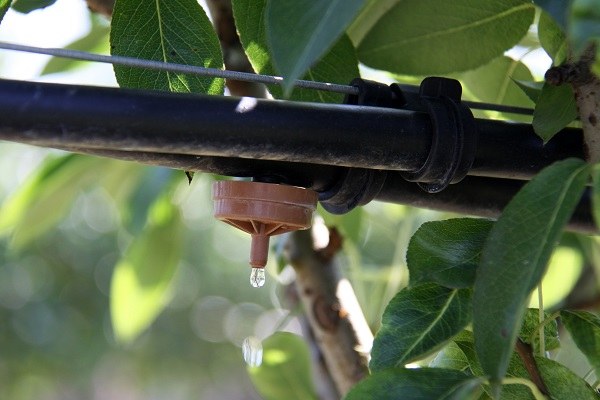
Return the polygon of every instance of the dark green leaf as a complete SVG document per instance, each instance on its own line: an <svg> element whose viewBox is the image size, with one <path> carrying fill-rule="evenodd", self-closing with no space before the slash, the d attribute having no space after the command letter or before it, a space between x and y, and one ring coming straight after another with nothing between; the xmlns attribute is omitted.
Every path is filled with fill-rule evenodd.
<svg viewBox="0 0 600 400"><path fill-rule="evenodd" d="M561 319L567 329L571 335L575 343L585 356L595 370L597 375L600 375L600 318L592 313L581 311L561 311Z"/></svg>
<svg viewBox="0 0 600 400"><path fill-rule="evenodd" d="M578 376L568 368L558 362L542 357L535 357L537 367L550 393L552 399L566 399L589 400L597 400L599 397L597 392L585 382L585 380Z"/></svg>
<svg viewBox="0 0 600 400"><path fill-rule="evenodd" d="M485 245L475 284L473 302L474 307L473 326L479 360L486 374L490 375L493 382L499 382L505 374L531 291L537 286L543 275L552 251L583 192L589 176L589 167L580 159L567 159L555 163L543 170L520 190L509 203L492 229Z"/></svg>
<svg viewBox="0 0 600 400"><path fill-rule="evenodd" d="M421 400L452 399L454 394L475 378L469 376L459 371L449 369L433 368L406 369L401 368L392 368L376 372L358 383L346 396L344 400L395 400L399 399L408 400Z"/></svg>
<svg viewBox="0 0 600 400"><path fill-rule="evenodd" d="M517 80L513 80L517 85L530 99L533 103L537 103L538 99L541 94L543 86L544 86L544 82L527 81Z"/></svg>
<svg viewBox="0 0 600 400"><path fill-rule="evenodd" d="M541 12L538 24L538 35L540 43L549 56L553 59L555 66L565 59L567 54L566 38L564 32L552 17L545 12Z"/></svg>
<svg viewBox="0 0 600 400"><path fill-rule="evenodd" d="M11 0L0 0L0 21L3 19L11 4Z"/></svg>
<svg viewBox="0 0 600 400"><path fill-rule="evenodd" d="M592 195L592 211L596 225L596 226L600 228L600 164L595 164L592 170L592 180L593 184Z"/></svg>
<svg viewBox="0 0 600 400"><path fill-rule="evenodd" d="M406 0L398 3L378 21L362 41L358 49L359 60L369 66L402 74L416 75L425 74L441 74L463 71L478 67L502 55L504 51L517 44L526 33L534 17L534 6L527 0L512 0L489 2L476 2L469 0Z"/></svg>
<svg viewBox="0 0 600 400"><path fill-rule="evenodd" d="M112 54L159 61L215 68L222 68L223 64L219 41L208 18L196 0L117 0L113 12L110 37ZM223 94L224 79L193 76L178 73L148 70L114 65L115 74L120 86L138 88L163 90L177 92L199 92L213 94Z"/></svg>
<svg viewBox="0 0 600 400"><path fill-rule="evenodd" d="M54 4L57 0L15 0L12 5L12 8L16 11L26 14L32 11L50 6ZM7 2L10 3L10 1Z"/></svg>
<svg viewBox="0 0 600 400"><path fill-rule="evenodd" d="M318 399L311 377L311 366L309 350L304 340L298 336L285 332L278 332L263 341L263 361L259 367L248 367L249 374L257 390L265 400L295 399L302 400Z"/></svg>
<svg viewBox="0 0 600 400"><path fill-rule="evenodd" d="M539 343L540 345L539 336L539 309L528 309L525 314L519 337L525 343L532 345L534 354L539 354ZM544 326L545 350L548 351L556 349L560 347L560 343L558 333L558 325L555 319ZM549 318L550 314L544 312L544 319Z"/></svg>
<svg viewBox="0 0 600 400"><path fill-rule="evenodd" d="M361 9L365 0L332 0L328 1L314 0L268 0L265 12L266 34L274 66L284 77L284 91L286 95L290 93L295 80L304 75L309 68L329 50L342 34Z"/></svg>
<svg viewBox="0 0 600 400"><path fill-rule="evenodd" d="M566 31L567 23L569 12L570 4L573 0L534 0L534 3L541 8L552 17L561 28Z"/></svg>
<svg viewBox="0 0 600 400"><path fill-rule="evenodd" d="M400 291L388 304L382 318L382 325L374 340L370 365L371 370L376 371L391 367L399 367L418 359L422 358L439 349L471 322L471 289L449 289L433 284L423 284Z"/></svg>
<svg viewBox="0 0 600 400"><path fill-rule="evenodd" d="M533 80L531 73L527 67L522 63L505 56L502 56L474 70L459 75L458 77L465 87L465 91L471 94L479 101L491 103L527 107L532 107L533 104L527 96L516 86L513 80L520 80L529 81Z"/></svg>
<svg viewBox="0 0 600 400"><path fill-rule="evenodd" d="M108 41L110 29L110 25L97 15L91 13L91 27L89 32L83 37L66 46L67 49L92 52L95 53L102 53L104 49L108 49ZM45 75L55 73L69 71L87 65L86 62L77 60L58 57L52 57L39 75Z"/></svg>
<svg viewBox="0 0 600 400"><path fill-rule="evenodd" d="M57 159L49 158L29 181L29 182L5 202L0 210L0 234L11 234L11 247L16 250L20 250L56 225L65 215L70 208L73 202L82 191L98 180L100 171L107 171L102 167L107 161L98 158L73 155L68 155Z"/></svg>
<svg viewBox="0 0 600 400"><path fill-rule="evenodd" d="M535 133L546 142L551 139L554 135L565 127L577 117L577 109L573 92L570 85L553 86L545 83L543 87L534 111L533 122L532 122Z"/></svg>
<svg viewBox="0 0 600 400"><path fill-rule="evenodd" d="M264 14L267 0L233 0L233 11L242 44L255 71L261 74L276 75L268 49L264 24ZM307 70L302 79L335 83L347 84L354 78L359 77L358 64L354 48L346 35L342 36L324 56L321 60ZM339 102L343 101L343 95L335 93L303 89L295 89L289 98L298 101L321 102ZM283 98L283 91L279 85L269 85L269 90L275 98Z"/></svg>
<svg viewBox="0 0 600 400"><path fill-rule="evenodd" d="M454 288L471 287L475 280L475 272L480 260L481 249L494 222L488 220L467 218L459 218L441 221L435 221L424 223L415 233L410 241L407 252L407 264L410 274L410 282L411 286L422 283L433 282L445 287Z"/></svg>
<svg viewBox="0 0 600 400"><path fill-rule="evenodd" d="M571 17L568 24L569 32L569 40L576 54L583 52L593 41L597 46L600 41L600 8L597 0L571 0Z"/></svg>
<svg viewBox="0 0 600 400"><path fill-rule="evenodd" d="M178 208L172 204L168 198L168 193L166 193L156 201L149 212L145 228L134 240L123 257L116 266L112 277L110 299L111 318L116 339L123 343L130 343L149 326L160 313L168 303L171 297L171 286L181 254L183 235L182 225Z"/></svg>

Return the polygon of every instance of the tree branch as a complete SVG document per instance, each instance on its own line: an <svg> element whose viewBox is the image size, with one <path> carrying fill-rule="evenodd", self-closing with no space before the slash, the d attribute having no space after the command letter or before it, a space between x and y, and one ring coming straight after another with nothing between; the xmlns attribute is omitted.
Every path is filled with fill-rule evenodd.
<svg viewBox="0 0 600 400"><path fill-rule="evenodd" d="M529 375L531 380L536 386L540 392L547 396L549 395L549 391L546 386L540 373L533 355L533 351L532 347L524 342L519 338L516 343L516 350L522 361Z"/></svg>
<svg viewBox="0 0 600 400"><path fill-rule="evenodd" d="M298 293L304 306L305 312L328 369L341 395L345 395L354 385L368 374L368 359L373 337L349 282L342 277L339 264L335 254L341 249L342 239L336 229L330 229L329 245L322 249L315 249L310 231L299 231L292 234L287 244L287 251L290 263L296 271L296 282Z"/></svg>
<svg viewBox="0 0 600 400"><path fill-rule="evenodd" d="M573 88L579 116L582 124L587 161L591 163L596 163L600 162L600 79L591 72L591 67L595 59L596 47L593 43L584 52L579 60L574 62L570 60L559 66L550 68L545 75L546 81L553 85L570 84Z"/></svg>
<svg viewBox="0 0 600 400"><path fill-rule="evenodd" d="M110 18L112 16L112 12L114 7L115 0L86 0L89 9L94 12L98 13Z"/></svg>

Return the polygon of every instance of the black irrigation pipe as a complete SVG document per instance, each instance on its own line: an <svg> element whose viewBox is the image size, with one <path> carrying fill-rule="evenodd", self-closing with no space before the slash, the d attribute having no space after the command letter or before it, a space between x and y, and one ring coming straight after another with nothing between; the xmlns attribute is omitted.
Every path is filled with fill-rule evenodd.
<svg viewBox="0 0 600 400"><path fill-rule="evenodd" d="M431 118L425 112L359 106L314 104L142 91L0 80L0 139L189 170L203 171L232 176L246 176L313 188L320 192L322 201L338 212L345 212L337 203L341 193L346 196L343 202L353 206L373 199L482 216L495 217L523 183L545 166L568 157L583 157L581 130L567 128L544 146L529 125L477 119L475 123L479 134L474 163L467 178L437 194L424 193L416 184L403 180L400 172L417 170L427 157L432 138ZM582 201L570 225L572 229L587 232L595 231L590 214L589 201L586 196ZM347 194L345 184L352 184L359 194Z"/></svg>

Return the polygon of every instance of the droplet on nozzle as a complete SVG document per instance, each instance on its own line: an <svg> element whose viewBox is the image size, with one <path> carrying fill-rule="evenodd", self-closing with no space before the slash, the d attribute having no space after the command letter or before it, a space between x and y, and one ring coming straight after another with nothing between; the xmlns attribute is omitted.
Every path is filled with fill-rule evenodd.
<svg viewBox="0 0 600 400"><path fill-rule="evenodd" d="M262 287L265 283L265 273L264 268L257 268L253 267L251 270L250 277L250 282L253 288L254 287Z"/></svg>

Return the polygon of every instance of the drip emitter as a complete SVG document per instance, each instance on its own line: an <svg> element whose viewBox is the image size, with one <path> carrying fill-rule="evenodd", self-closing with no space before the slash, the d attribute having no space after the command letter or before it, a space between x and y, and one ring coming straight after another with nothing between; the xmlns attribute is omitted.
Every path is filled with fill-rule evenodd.
<svg viewBox="0 0 600 400"><path fill-rule="evenodd" d="M250 257L250 264L252 268L250 278L251 285L255 287L263 286L265 281L264 268L267 262L270 236L292 231L307 229L311 226L312 217L317 204L318 196L315 191L298 187L271 183L243 181L218 181L213 184L214 217L250 234L252 238Z"/></svg>

